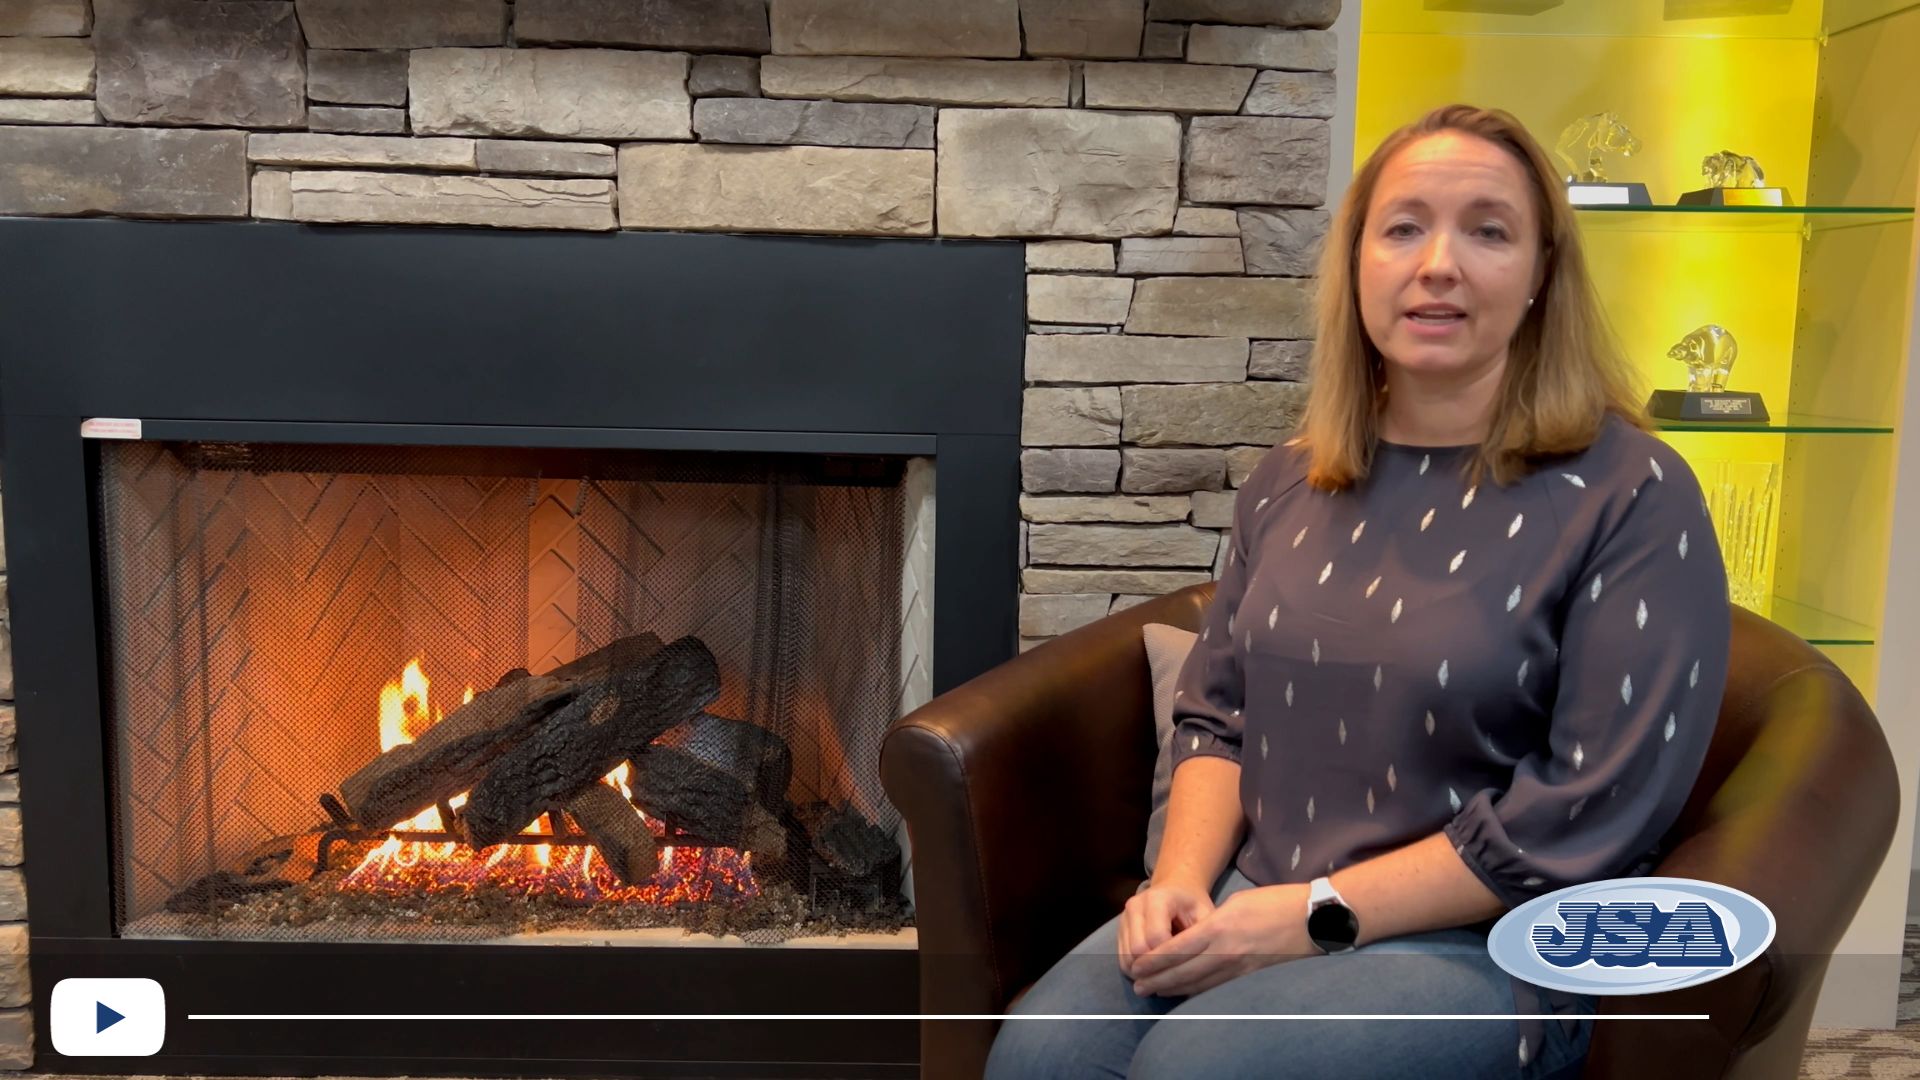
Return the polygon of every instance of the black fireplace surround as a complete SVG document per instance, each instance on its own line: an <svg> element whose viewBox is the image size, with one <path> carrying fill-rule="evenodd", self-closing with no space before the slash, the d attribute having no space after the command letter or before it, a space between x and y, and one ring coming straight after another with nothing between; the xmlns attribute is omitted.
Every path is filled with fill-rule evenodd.
<svg viewBox="0 0 1920 1080"><path fill-rule="evenodd" d="M626 233L602 234L215 223L0 219L0 404L10 588L39 1069L67 1072L335 1075L907 1076L915 1072L918 1021L876 1017L915 1013L918 957L907 950L294 943L117 938L98 528L89 493L99 445L80 436L85 418L140 418L147 440L933 456L937 488L933 691L939 694L1012 655L1016 639L1018 457L1024 323L1022 246L1011 243ZM65 1058L52 1050L46 1008L56 981L73 976L153 977L167 992L167 1045L152 1059ZM824 1019L192 1020L190 1014L810 1015Z"/></svg>

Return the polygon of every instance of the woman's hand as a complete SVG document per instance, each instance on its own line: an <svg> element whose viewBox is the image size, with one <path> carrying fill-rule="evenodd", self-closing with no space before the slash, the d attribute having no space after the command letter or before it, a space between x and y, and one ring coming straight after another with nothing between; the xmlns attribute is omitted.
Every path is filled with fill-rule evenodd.
<svg viewBox="0 0 1920 1080"><path fill-rule="evenodd" d="M1216 909L1206 888L1177 883L1151 885L1128 899L1120 921L1118 955L1121 970L1131 978L1137 978L1133 970L1136 960L1173 939L1178 934L1196 925Z"/></svg>
<svg viewBox="0 0 1920 1080"><path fill-rule="evenodd" d="M1290 959L1321 953L1307 937L1306 922L1309 886L1303 883L1247 888L1232 895L1196 923L1135 956L1130 967L1123 963L1138 995L1181 997L1198 994L1246 973ZM1126 938L1123 918L1123 956Z"/></svg>

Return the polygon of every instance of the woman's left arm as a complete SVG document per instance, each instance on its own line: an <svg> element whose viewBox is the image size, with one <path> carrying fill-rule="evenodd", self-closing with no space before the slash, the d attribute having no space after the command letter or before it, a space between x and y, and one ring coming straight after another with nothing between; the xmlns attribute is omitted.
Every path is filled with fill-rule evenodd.
<svg viewBox="0 0 1920 1080"><path fill-rule="evenodd" d="M1332 874L1333 883L1360 917L1361 942L1478 922L1540 895L1577 883L1619 876L1662 840L1691 794L1715 729L1727 671L1731 624L1725 567L1697 480L1684 459L1665 444L1655 444L1628 484L1610 485L1598 543L1576 579L1559 637L1559 675L1546 749L1521 759L1505 792L1490 788L1475 793L1439 834Z"/></svg>
<svg viewBox="0 0 1920 1080"><path fill-rule="evenodd" d="M1520 759L1505 792L1487 788L1474 794L1442 831L1462 862L1506 908L1571 885L1622 875L1661 842L1689 798L1712 741L1727 673L1732 621L1726 572L1698 483L1684 459L1665 444L1654 442L1631 483L1607 492L1597 544L1576 579L1564 610L1558 642L1559 676L1545 749Z"/></svg>

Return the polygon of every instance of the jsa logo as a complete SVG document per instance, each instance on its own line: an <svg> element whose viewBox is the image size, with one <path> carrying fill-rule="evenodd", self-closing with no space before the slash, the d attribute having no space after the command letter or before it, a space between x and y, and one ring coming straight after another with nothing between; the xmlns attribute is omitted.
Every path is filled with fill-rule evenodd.
<svg viewBox="0 0 1920 1080"><path fill-rule="evenodd" d="M1572 887L1528 901L1501 918L1489 935L1489 955L1506 971L1535 985L1597 995L1624 995L1677 989L1721 978L1752 961L1769 946L1777 929L1771 912L1760 901L1737 889L1694 879L1649 877L1605 880Z"/></svg>
<svg viewBox="0 0 1920 1080"><path fill-rule="evenodd" d="M1590 961L1605 967L1657 965L1668 967L1699 967L1730 966L1734 961L1720 917L1703 901L1682 901L1669 912L1650 902L1621 902L1602 904L1586 901L1562 901L1556 906L1563 927L1550 924L1534 924L1531 935L1535 950L1544 961L1560 968L1573 968Z"/></svg>

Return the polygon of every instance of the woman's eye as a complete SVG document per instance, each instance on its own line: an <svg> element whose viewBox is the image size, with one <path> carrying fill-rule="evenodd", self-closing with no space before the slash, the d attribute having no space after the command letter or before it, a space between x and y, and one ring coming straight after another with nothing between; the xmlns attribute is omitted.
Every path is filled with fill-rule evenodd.
<svg viewBox="0 0 1920 1080"><path fill-rule="evenodd" d="M1508 236L1504 227L1494 224L1483 225L1478 231L1483 238L1493 240L1504 240Z"/></svg>
<svg viewBox="0 0 1920 1080"><path fill-rule="evenodd" d="M1390 225L1385 231L1385 235L1396 238L1412 235L1415 226L1408 222L1400 222Z"/></svg>

